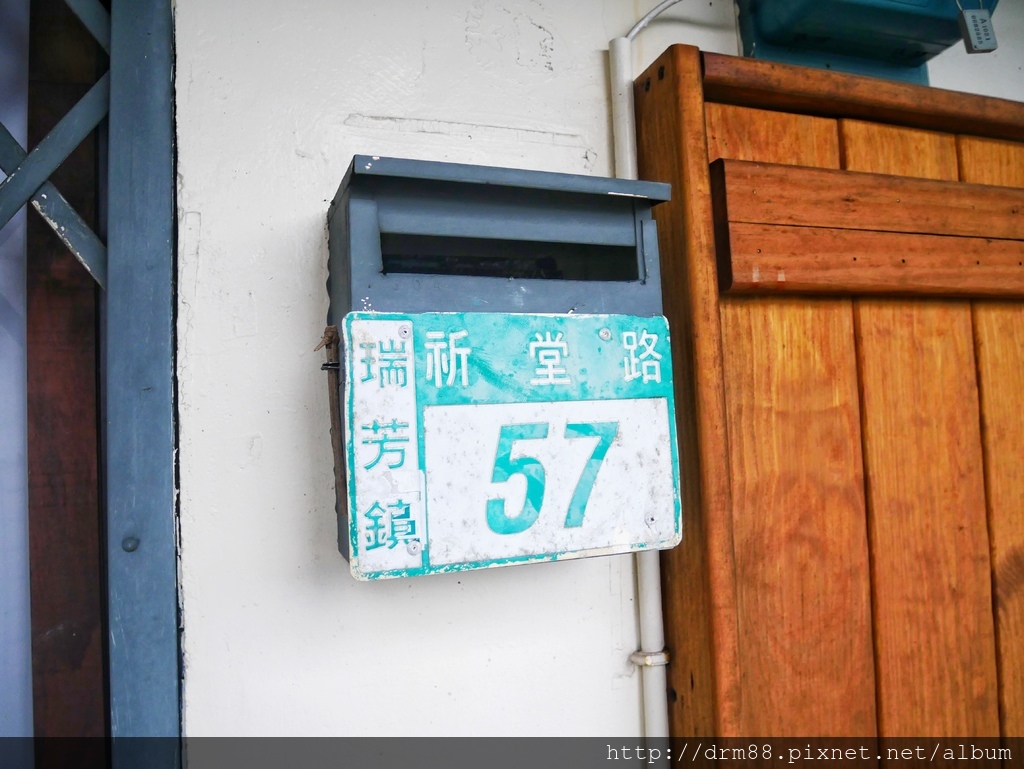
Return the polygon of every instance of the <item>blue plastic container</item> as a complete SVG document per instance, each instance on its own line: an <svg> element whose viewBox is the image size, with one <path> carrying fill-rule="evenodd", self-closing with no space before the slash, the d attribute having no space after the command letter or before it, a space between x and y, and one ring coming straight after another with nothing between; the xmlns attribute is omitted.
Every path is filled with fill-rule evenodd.
<svg viewBox="0 0 1024 769"><path fill-rule="evenodd" d="M928 82L924 63L950 46L961 41L956 0L739 0L741 25L745 54L751 56L920 82ZM980 7L993 10L999 0L960 0L965 8Z"/></svg>

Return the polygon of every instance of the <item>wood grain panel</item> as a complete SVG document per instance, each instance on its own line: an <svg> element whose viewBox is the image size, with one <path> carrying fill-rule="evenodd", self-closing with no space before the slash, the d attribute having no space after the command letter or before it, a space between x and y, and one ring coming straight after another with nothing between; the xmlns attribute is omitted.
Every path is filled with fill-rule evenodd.
<svg viewBox="0 0 1024 769"><path fill-rule="evenodd" d="M852 312L850 301L722 300L720 306L725 377L740 660L743 678L742 735L872 735L876 729L868 564ZM834 120L708 104L709 155L785 164L839 166L838 135Z"/></svg>
<svg viewBox="0 0 1024 769"><path fill-rule="evenodd" d="M709 161L724 158L824 168L838 168L840 164L837 121L804 115L772 112L738 106L707 103L705 109Z"/></svg>
<svg viewBox="0 0 1024 769"><path fill-rule="evenodd" d="M1003 735L1024 735L1024 466L1021 461L1024 452L1024 303L975 302L973 306L975 345L978 368L992 566L999 681L1000 727ZM964 181L1024 187L1024 145L959 136L960 173Z"/></svg>
<svg viewBox="0 0 1024 769"><path fill-rule="evenodd" d="M861 118L879 122L1014 140L1024 140L1024 104L1002 99L966 94L868 77L863 77L749 58L703 53L704 93L709 101L828 116Z"/></svg>
<svg viewBox="0 0 1024 769"><path fill-rule="evenodd" d="M895 127L854 120L841 120L840 125L843 168L847 170L950 181L957 181L959 177L955 136L929 131Z"/></svg>
<svg viewBox="0 0 1024 769"><path fill-rule="evenodd" d="M860 422L850 302L791 300L736 300L723 304L722 325L734 513L740 651L744 674L744 734L752 736L873 735L875 727L874 675L870 609L870 586L860 445Z"/></svg>
<svg viewBox="0 0 1024 769"><path fill-rule="evenodd" d="M1024 189L1009 187L918 179L890 175L810 168L719 159L711 165L712 194L724 196L724 206L716 206L716 221L723 217L732 222L754 223L1003 239L1024 240Z"/></svg>
<svg viewBox="0 0 1024 769"><path fill-rule="evenodd" d="M27 224L28 481L34 732L36 737L89 737L90 748L65 766L75 767L104 754L107 726L105 589L101 553L102 514L99 499L96 329L98 308L97 288L90 276L41 218L30 213ZM65 4L57 0L35 0L31 5L30 33L29 144L36 145L84 94L97 75L100 49ZM51 179L88 223L96 223L98 171L97 140L94 132L64 161ZM50 767L52 741L44 739L36 742L37 765Z"/></svg>
<svg viewBox="0 0 1024 769"><path fill-rule="evenodd" d="M978 400L970 304L966 302L858 300L855 305L861 390L865 470L867 479L879 729L881 736L998 735L994 633ZM851 170L957 180L957 157L953 136L844 120L840 126L845 168Z"/></svg>
<svg viewBox="0 0 1024 769"><path fill-rule="evenodd" d="M636 90L639 165L642 178L670 182L673 190L672 200L654 209L659 231L664 308L672 330L683 488L683 541L679 547L662 555L666 638L672 661L668 668L671 731L676 736L740 733L740 671L737 649L733 551L726 449L720 332L699 50L680 45L666 52L638 79Z"/></svg>
<svg viewBox="0 0 1024 769"><path fill-rule="evenodd" d="M790 293L988 297L1024 298L1024 241L927 235L828 228L732 223L715 228L721 290L733 293Z"/></svg>

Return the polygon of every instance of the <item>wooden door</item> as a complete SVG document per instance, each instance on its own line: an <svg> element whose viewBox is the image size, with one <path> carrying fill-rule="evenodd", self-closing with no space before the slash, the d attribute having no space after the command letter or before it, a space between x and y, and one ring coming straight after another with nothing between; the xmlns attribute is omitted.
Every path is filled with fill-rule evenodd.
<svg viewBox="0 0 1024 769"><path fill-rule="evenodd" d="M686 496L683 545L664 558L665 608L671 657L669 694L674 734L887 736L1024 734L1024 569L1024 415L1024 104L711 54L676 45L636 81L641 177L673 183L673 200L659 209L666 310L677 346L681 436Z"/></svg>

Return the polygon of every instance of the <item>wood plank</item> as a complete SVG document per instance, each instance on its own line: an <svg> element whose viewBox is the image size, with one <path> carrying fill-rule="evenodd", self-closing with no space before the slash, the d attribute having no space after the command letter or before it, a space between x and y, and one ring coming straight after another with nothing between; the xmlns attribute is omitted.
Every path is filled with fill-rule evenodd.
<svg viewBox="0 0 1024 769"><path fill-rule="evenodd" d="M986 139L969 136L959 136L957 140L961 179L966 182L1024 188L1024 149L1022 145L1014 142Z"/></svg>
<svg viewBox="0 0 1024 769"><path fill-rule="evenodd" d="M838 168L840 164L837 121L797 114L776 113L739 106L708 103L705 107L708 143L708 158L712 161L721 158L750 161L766 157L773 157L772 163L823 168ZM833 141L821 141L825 135L832 135Z"/></svg>
<svg viewBox="0 0 1024 769"><path fill-rule="evenodd" d="M755 300L723 302L722 321L734 518L740 648L744 682L743 697L744 734L751 736L872 736L875 730L875 697L869 574L853 323L850 302L797 299Z"/></svg>
<svg viewBox="0 0 1024 769"><path fill-rule="evenodd" d="M668 668L671 731L674 736L741 734L740 705L740 673L737 650L733 549L727 464L721 344L699 50L681 45L666 52L637 80L635 93L638 128L639 167L642 178L672 183L673 199L657 207L665 313L672 329L673 357L677 367L677 407L683 486L684 536L681 546L662 554L664 604L667 642L672 661Z"/></svg>
<svg viewBox="0 0 1024 769"><path fill-rule="evenodd" d="M1024 189L1008 187L919 179L881 174L873 174L719 159L711 167L713 195L723 197L724 206L716 206L716 222L724 216L730 222L738 222L972 237L1024 240Z"/></svg>
<svg viewBox="0 0 1024 769"><path fill-rule="evenodd" d="M1024 240L1004 240L811 227L729 223L715 229L721 290L733 293L803 293L853 295L901 295L1024 298Z"/></svg>
<svg viewBox="0 0 1024 769"><path fill-rule="evenodd" d="M1024 140L1024 104L1014 101L968 94L868 77L864 77L755 59L703 53L705 99L709 101L832 117L862 118L877 122L1013 140Z"/></svg>
<svg viewBox="0 0 1024 769"><path fill-rule="evenodd" d="M966 302L940 301L856 300L855 305L872 566L879 735L992 736L998 735L997 689L981 441L970 304ZM840 127L845 169L951 180L958 178L955 143L951 136L843 120Z"/></svg>
<svg viewBox="0 0 1024 769"><path fill-rule="evenodd" d="M978 369L993 581L1001 733L1005 736L1024 734L1024 469L1020 461L1024 451L1024 303L975 302L972 308ZM965 181L1024 187L1024 145L958 136L961 179Z"/></svg>
<svg viewBox="0 0 1024 769"><path fill-rule="evenodd" d="M737 618L743 682L742 735L873 735L876 727L868 559L851 301L725 300L720 304L736 568ZM839 167L837 122L819 118L707 104L709 155L780 163Z"/></svg>
<svg viewBox="0 0 1024 769"><path fill-rule="evenodd" d="M841 120L839 124L843 169L917 178L950 181L957 181L959 177L956 150L956 140L953 135L908 128L899 128L856 120Z"/></svg>
<svg viewBox="0 0 1024 769"><path fill-rule="evenodd" d="M28 447L34 728L36 737L104 737L107 733L104 590L100 543L102 522L98 480L97 317L97 285L44 221L32 214L28 219ZM32 2L29 119L30 144L36 144L89 87L98 64L95 44L61 0ZM60 167L52 179L86 220L95 224L97 191L97 143L92 135ZM52 743L44 739L37 748L37 761L46 766ZM103 739L93 741L102 754L106 752Z"/></svg>

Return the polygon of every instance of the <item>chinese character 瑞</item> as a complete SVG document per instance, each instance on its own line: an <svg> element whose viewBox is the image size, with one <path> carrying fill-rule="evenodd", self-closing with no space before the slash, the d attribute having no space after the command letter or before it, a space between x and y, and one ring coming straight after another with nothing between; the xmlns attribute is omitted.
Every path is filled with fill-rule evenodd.
<svg viewBox="0 0 1024 769"><path fill-rule="evenodd" d="M398 458L388 462L388 468L395 469L402 466L405 460L405 446L409 441L409 436L401 434L409 427L408 423L403 423L393 420L389 423L382 424L375 420L370 424L361 426L362 430L372 432L372 436L365 437L361 442L365 445L375 445L377 449L377 454L373 461L363 467L368 470L376 466L385 456L392 455Z"/></svg>
<svg viewBox="0 0 1024 769"><path fill-rule="evenodd" d="M380 360L379 373L380 386L383 387L387 384L402 387L407 386L407 376L408 358L406 352L406 345L404 341L387 340L380 343L379 348L379 356Z"/></svg>
<svg viewBox="0 0 1024 769"><path fill-rule="evenodd" d="M624 359L624 381L632 381L641 377L643 383L653 382L661 383L660 361L663 356L654 349L658 341L658 335L650 333L644 328L639 335L635 332L622 332L622 344L627 353Z"/></svg>
<svg viewBox="0 0 1024 769"><path fill-rule="evenodd" d="M435 387L451 386L455 383L457 375L461 375L460 380L463 387L468 386L468 357L472 348L458 346L458 341L468 336L466 329L447 334L447 341L444 331L427 331L425 347L431 352L426 361L426 378L433 381Z"/></svg>
<svg viewBox="0 0 1024 769"><path fill-rule="evenodd" d="M376 342L361 342L359 345L363 352L363 356L360 360L360 364L364 367L363 375L360 381L365 382L373 380L375 376L374 368L377 360L373 353L376 346Z"/></svg>
<svg viewBox="0 0 1024 769"><path fill-rule="evenodd" d="M379 343L375 342L362 342L358 345L364 352L359 362L363 367L363 373L360 382L366 382L371 381L376 378L382 388L390 385L402 387L407 386L408 370L408 357L404 341L384 340ZM379 353L379 357L374 355L375 347Z"/></svg>
<svg viewBox="0 0 1024 769"><path fill-rule="evenodd" d="M568 349L567 344L562 338L562 332L557 333L552 339L552 333L548 332L543 336L537 331L535 340L529 343L529 354L539 363L535 369L535 378L531 379L531 384L538 385L563 385L572 383L565 368L561 365L563 356L568 356Z"/></svg>

